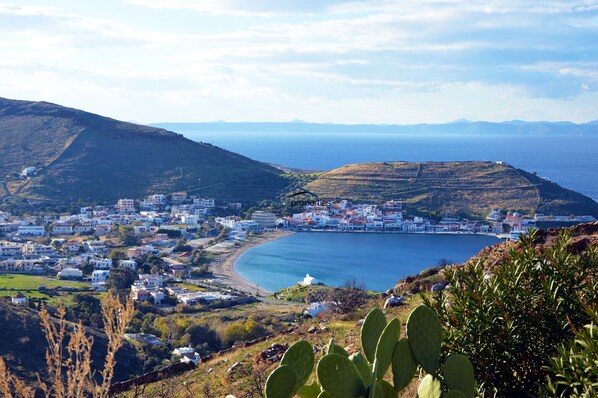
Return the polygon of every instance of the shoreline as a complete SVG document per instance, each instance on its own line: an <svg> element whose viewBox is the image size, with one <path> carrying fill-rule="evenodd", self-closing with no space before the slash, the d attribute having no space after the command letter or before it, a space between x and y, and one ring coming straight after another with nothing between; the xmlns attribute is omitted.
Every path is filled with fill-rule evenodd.
<svg viewBox="0 0 598 398"><path fill-rule="evenodd" d="M272 292L258 287L255 283L245 278L238 273L234 266L237 259L247 250L251 248L295 233L294 231L286 230L277 230L266 232L257 236L252 237L246 241L241 243L241 246L233 246L230 251L219 254L217 259L212 263L211 268L214 280L222 284L249 294L261 296L269 296Z"/></svg>

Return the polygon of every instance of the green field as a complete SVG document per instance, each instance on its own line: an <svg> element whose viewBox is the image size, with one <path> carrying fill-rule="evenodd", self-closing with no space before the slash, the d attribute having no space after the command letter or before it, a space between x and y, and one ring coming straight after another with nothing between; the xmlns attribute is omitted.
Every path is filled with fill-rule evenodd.
<svg viewBox="0 0 598 398"><path fill-rule="evenodd" d="M67 300L71 293L69 292L59 292L55 294L48 294L38 290L38 286L45 286L48 290L59 287L81 289L90 289L89 283L75 281L61 280L40 275L18 274L0 274L0 296L13 296L16 292L20 292L28 298L42 298L54 303Z"/></svg>

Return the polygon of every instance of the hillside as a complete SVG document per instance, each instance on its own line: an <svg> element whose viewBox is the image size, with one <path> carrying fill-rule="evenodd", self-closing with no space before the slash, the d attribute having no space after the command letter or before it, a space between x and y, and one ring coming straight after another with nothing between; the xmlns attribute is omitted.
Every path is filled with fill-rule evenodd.
<svg viewBox="0 0 598 398"><path fill-rule="evenodd" d="M395 199L402 200L407 211L413 214L434 214L440 211L460 212L465 215L485 216L492 207L500 207L506 210L519 211L525 214L540 213L558 215L592 215L598 218L598 203L585 196L511 166L492 162L471 161L467 162L382 162L349 165L320 174L316 179L307 184L305 188L317 194L322 198L345 198L355 200L379 202L385 200Z"/></svg>
<svg viewBox="0 0 598 398"><path fill-rule="evenodd" d="M37 311L26 307L13 304L3 297L0 301L0 330L2 330L2 337L0 341L0 351L10 370L29 383L34 383L37 379L35 373L39 372L45 379L46 360L45 355L47 344L40 322L40 318ZM135 348L126 343L117 355L116 379L123 380L142 372L143 362L137 358ZM94 340L92 355L93 366L98 367L104 363L107 344L107 337L102 331L86 327L87 334L92 335Z"/></svg>
<svg viewBox="0 0 598 398"><path fill-rule="evenodd" d="M208 144L191 141L178 134L166 130L123 122L78 110L44 102L17 101L0 98L0 197L16 196L20 198L67 203L78 201L93 201L110 202L123 197L138 198L151 193L169 193L181 190L218 199L252 202L274 196L286 185L278 170L270 166ZM19 173L28 166L37 167L37 173L28 180L19 179Z"/></svg>

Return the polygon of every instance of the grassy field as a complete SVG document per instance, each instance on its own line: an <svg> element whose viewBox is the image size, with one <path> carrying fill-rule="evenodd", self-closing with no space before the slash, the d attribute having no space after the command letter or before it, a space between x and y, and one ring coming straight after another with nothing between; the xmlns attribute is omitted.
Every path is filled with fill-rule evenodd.
<svg viewBox="0 0 598 398"><path fill-rule="evenodd" d="M20 292L27 297L45 299L50 303L56 304L61 302L66 305L70 299L72 293L68 292L63 292L51 293L37 290L39 286L43 286L50 290L58 287L76 289L90 289L89 283L75 281L61 280L40 275L18 274L0 274L0 295L5 296L12 296L18 292Z"/></svg>

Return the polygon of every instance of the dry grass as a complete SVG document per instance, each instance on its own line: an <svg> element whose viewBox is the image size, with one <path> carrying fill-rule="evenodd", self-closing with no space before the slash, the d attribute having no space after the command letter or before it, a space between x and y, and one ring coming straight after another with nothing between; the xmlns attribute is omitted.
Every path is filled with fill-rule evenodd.
<svg viewBox="0 0 598 398"><path fill-rule="evenodd" d="M12 374L1 357L0 360L0 391L3 397L10 398L31 398L41 391L46 398L82 398L86 397L103 398L108 398L108 391L114 375L115 359L116 352L122 347L126 328L132 317L134 309L132 300L128 297L123 304L118 297L111 295L106 295L103 300L102 314L104 318L105 332L108 338L108 346L103 369L100 373L101 377L101 384L94 379L95 372L91 365L91 351L93 344L93 338L86 335L82 323L71 325L65 320L66 312L62 306L58 311L58 319L54 320L44 307L40 313L41 325L47 338L48 346L46 353L47 372L49 376L49 381L45 381L38 375L39 386L37 390L33 388L26 386L24 382ZM68 333L69 328L73 330Z"/></svg>

